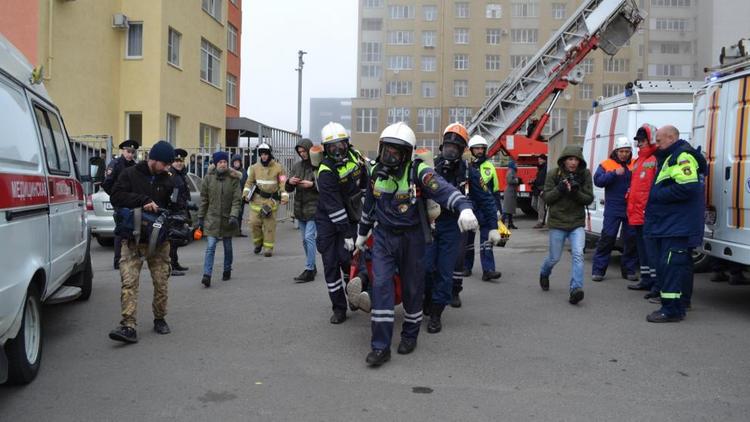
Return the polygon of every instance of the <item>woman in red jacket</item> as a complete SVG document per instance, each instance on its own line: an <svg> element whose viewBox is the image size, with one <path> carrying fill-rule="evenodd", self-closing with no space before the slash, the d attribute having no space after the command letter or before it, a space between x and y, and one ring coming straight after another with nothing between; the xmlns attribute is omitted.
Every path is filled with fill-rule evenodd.
<svg viewBox="0 0 750 422"><path fill-rule="evenodd" d="M645 123L638 131L634 139L638 144L639 151L638 156L632 166L632 176L630 189L626 197L627 205L627 216L628 222L636 231L637 251L640 263L640 272L641 278L639 282L628 285L628 289L635 290L647 290L651 291L646 295L647 299L659 296L659 290L656 286L657 282L656 265L654 261L658 255L651 242L643 237L643 227L645 220L645 209L657 170L657 162L653 154L657 149L655 136L657 128Z"/></svg>

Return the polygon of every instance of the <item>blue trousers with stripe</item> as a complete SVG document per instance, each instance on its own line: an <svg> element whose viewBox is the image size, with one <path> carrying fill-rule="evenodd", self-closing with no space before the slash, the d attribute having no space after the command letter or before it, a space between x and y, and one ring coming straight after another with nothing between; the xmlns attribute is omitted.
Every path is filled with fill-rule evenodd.
<svg viewBox="0 0 750 422"><path fill-rule="evenodd" d="M492 246L486 244L490 231L498 227L486 226L480 226L480 260L483 272L495 271L495 264ZM464 264L464 269L472 270L474 262L474 250L475 232L472 231L467 233L467 240Z"/></svg>
<svg viewBox="0 0 750 422"><path fill-rule="evenodd" d="M689 303L693 285L693 270L692 251L687 237L664 237L654 239L659 255L657 274L661 283L661 296L662 306L661 311L670 316L685 316L685 305Z"/></svg>
<svg viewBox="0 0 750 422"><path fill-rule="evenodd" d="M332 305L332 311L339 313L346 313L347 305L344 289L344 274L348 275L351 259L351 253L344 248L345 233L337 232L335 225L327 221L319 220L316 223L317 231L316 246L318 251L321 255L323 263L325 280Z"/></svg>
<svg viewBox="0 0 750 422"><path fill-rule="evenodd" d="M610 216L604 216L601 235L597 244L592 264L592 275L605 275L608 267L611 254L615 244L618 232L622 226L621 234L623 245L623 253L621 259L621 267L623 274L635 274L636 270L637 254L635 240L635 234L631 226L628 225L626 217Z"/></svg>
<svg viewBox="0 0 750 422"><path fill-rule="evenodd" d="M402 300L404 315L401 337L417 339L422 319L422 307L424 292L424 260L425 242L423 232L419 229L402 232L393 231L379 224L373 230L374 239L373 254L373 269L374 281L372 285L371 338L371 346L373 350L381 350L390 349L394 323L394 288L393 277L397 270L401 278Z"/></svg>
<svg viewBox="0 0 750 422"><path fill-rule="evenodd" d="M458 256L461 237L456 218L445 221L441 220L436 223L436 229L433 237L433 241L426 249L424 258L425 266L425 286L427 294L431 294L432 302L441 305L448 305L451 300L454 270Z"/></svg>
<svg viewBox="0 0 750 422"><path fill-rule="evenodd" d="M655 288L657 285L657 265L659 252L653 239L643 237L643 225L633 226L636 233L636 243L640 267L641 285L650 288Z"/></svg>

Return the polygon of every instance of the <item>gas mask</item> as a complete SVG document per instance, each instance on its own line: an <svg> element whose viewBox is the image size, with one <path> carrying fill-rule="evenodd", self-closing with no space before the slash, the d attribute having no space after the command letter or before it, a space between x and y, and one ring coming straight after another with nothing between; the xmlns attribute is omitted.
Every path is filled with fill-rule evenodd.
<svg viewBox="0 0 750 422"><path fill-rule="evenodd" d="M348 157L348 151L349 147L346 138L337 142L324 145L326 155L338 163L343 163Z"/></svg>
<svg viewBox="0 0 750 422"><path fill-rule="evenodd" d="M378 172L378 176L387 178L388 176L397 174L401 166L405 161L406 153L403 148L393 145L384 144L380 146L379 161L380 164Z"/></svg>

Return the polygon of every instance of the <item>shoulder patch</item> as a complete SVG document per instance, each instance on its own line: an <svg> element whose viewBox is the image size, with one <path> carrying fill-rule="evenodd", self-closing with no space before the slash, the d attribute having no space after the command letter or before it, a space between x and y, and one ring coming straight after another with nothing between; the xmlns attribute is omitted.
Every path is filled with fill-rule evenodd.
<svg viewBox="0 0 750 422"><path fill-rule="evenodd" d="M692 171L690 167L691 166L686 166L682 168L682 173L686 176L690 176L692 175Z"/></svg>
<svg viewBox="0 0 750 422"><path fill-rule="evenodd" d="M485 168L484 171L487 176L490 176L491 174L491 169L487 168Z"/></svg>
<svg viewBox="0 0 750 422"><path fill-rule="evenodd" d="M690 164L690 161L686 159L684 160L680 160L678 163L678 165L685 165Z"/></svg>
<svg viewBox="0 0 750 422"><path fill-rule="evenodd" d="M428 188L433 192L438 190L439 186L438 182L435 178L433 172L428 172L428 173L424 175L422 181L424 186Z"/></svg>

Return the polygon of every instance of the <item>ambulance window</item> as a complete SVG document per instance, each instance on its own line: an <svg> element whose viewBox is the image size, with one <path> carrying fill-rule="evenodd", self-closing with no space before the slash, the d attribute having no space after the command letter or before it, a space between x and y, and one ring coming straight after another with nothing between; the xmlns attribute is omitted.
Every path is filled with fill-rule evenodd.
<svg viewBox="0 0 750 422"><path fill-rule="evenodd" d="M23 168L37 168L40 160L39 148L28 103L22 91L0 76L0 162L3 166Z"/></svg>
<svg viewBox="0 0 750 422"><path fill-rule="evenodd" d="M70 170L69 158L63 144L61 150L56 143L54 132L52 128L51 120L54 120L59 126L59 122L56 121L57 117L41 107L35 104L34 108L46 155L48 168L52 174L69 174Z"/></svg>
<svg viewBox="0 0 750 422"><path fill-rule="evenodd" d="M60 123L59 118L56 113L47 111L50 125L54 139L61 170L68 172L70 171L70 158L68 154L67 139Z"/></svg>

